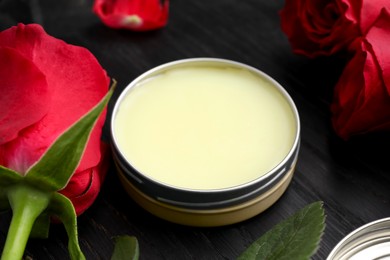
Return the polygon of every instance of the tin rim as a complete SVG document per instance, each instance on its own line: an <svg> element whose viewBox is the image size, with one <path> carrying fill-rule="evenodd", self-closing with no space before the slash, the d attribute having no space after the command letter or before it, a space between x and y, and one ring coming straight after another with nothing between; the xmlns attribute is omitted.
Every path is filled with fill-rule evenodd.
<svg viewBox="0 0 390 260"><path fill-rule="evenodd" d="M121 168L126 173L126 177L139 189L143 191L150 196L166 203L174 205L192 208L226 207L226 205L233 205L257 196L270 188L282 178L290 170L297 159L300 143L300 122L297 109L292 99L285 89L276 81L268 75L261 71L251 66L238 62L225 59L215 58L190 58L169 62L153 68L145 72L136 78L127 85L116 101L113 110L110 124L113 156ZM142 81L155 76L169 70L182 66L202 66L204 65L219 67L229 67L247 70L255 75L259 76L271 83L282 95L289 106L294 116L295 125L295 137L290 150L286 156L272 169L263 175L255 179L245 183L230 187L219 189L198 189L182 188L155 180L139 171L123 156L117 142L114 131L114 121L119 108L123 100L132 88Z"/></svg>
<svg viewBox="0 0 390 260"><path fill-rule="evenodd" d="M385 259L382 257L387 257L386 259L390 258L390 217L371 222L360 227L350 233L345 237L336 245L327 258L327 260L368 259Z"/></svg>

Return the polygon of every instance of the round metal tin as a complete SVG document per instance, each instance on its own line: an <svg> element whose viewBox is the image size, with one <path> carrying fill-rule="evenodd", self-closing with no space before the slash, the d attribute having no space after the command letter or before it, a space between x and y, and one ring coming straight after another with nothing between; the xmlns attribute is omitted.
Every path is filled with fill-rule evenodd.
<svg viewBox="0 0 390 260"><path fill-rule="evenodd" d="M263 211L274 203L283 194L291 180L297 159L300 143L300 125L298 113L294 103L284 88L266 74L248 65L228 60L212 58L194 58L175 61L161 65L146 72L130 83L121 94L115 104L111 120L111 140L113 155L120 179L124 187L132 198L148 211L164 219L181 224L195 226L217 226L235 223L249 218ZM122 101L132 87L143 81L156 76L166 71L187 66L204 66L227 67L243 69L255 74L269 81L284 97L293 112L296 125L294 142L287 156L273 169L260 177L250 182L229 188L204 190L186 189L176 187L153 180L136 170L123 156L118 146L113 128L116 114Z"/></svg>
<svg viewBox="0 0 390 260"><path fill-rule="evenodd" d="M366 260L372 259L381 260L390 259L390 218L386 218L374 221L360 227L349 234L342 240L335 247L328 256L327 260Z"/></svg>

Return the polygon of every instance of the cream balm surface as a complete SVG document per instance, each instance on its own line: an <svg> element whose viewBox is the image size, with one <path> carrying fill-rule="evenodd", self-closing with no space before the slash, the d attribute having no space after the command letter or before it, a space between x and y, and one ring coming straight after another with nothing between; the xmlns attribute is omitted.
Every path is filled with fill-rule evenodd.
<svg viewBox="0 0 390 260"><path fill-rule="evenodd" d="M208 190L229 188L248 183L262 176L281 163L291 150L297 133L297 125L292 108L279 88L269 79L239 68L204 67L195 66L175 68L145 80L132 87L123 98L115 115L113 127L117 147L128 162L140 173L157 182L184 189Z"/></svg>

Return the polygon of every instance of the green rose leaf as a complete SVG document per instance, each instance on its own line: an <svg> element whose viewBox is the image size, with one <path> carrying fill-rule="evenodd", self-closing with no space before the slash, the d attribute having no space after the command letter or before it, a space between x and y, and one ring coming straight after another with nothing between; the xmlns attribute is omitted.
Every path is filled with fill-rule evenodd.
<svg viewBox="0 0 390 260"><path fill-rule="evenodd" d="M73 125L58 138L49 148L36 164L33 165L27 172L25 178L28 182L39 186L42 190L53 191L59 190L65 187L78 165L85 148L91 132L95 123L107 104L114 90L115 86L113 86L101 101L96 106Z"/></svg>
<svg viewBox="0 0 390 260"><path fill-rule="evenodd" d="M116 237L116 242L113 254L111 258L111 260L138 260L139 256L139 247L138 242L136 238L132 236L118 236L120 237Z"/></svg>
<svg viewBox="0 0 390 260"><path fill-rule="evenodd" d="M265 259L270 260L289 260L300 259L298 260L308 259L316 252L325 227L325 218L324 211L322 207L323 202L315 202L298 211L287 219L275 226L252 244L249 248L238 257L239 260Z"/></svg>

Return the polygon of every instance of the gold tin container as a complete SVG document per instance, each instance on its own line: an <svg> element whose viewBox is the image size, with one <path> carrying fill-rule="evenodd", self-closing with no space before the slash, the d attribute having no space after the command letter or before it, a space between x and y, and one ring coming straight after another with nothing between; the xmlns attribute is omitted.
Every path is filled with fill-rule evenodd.
<svg viewBox="0 0 390 260"><path fill-rule="evenodd" d="M292 178L297 160L300 143L300 125L298 113L293 101L284 88L266 74L250 66L241 63L228 60L212 58L194 58L175 61L161 65L146 72L130 83L121 94L115 104L111 120L111 141L113 154L119 178L128 194L142 207L153 214L168 221L184 225L204 227L229 225L248 219L264 211L278 200L286 190ZM209 68L231 73L243 73L266 83L279 97L287 110L292 123L289 132L292 141L288 143L286 152L270 169L247 181L221 187L204 185L208 187L187 187L156 178L140 167L134 164L134 160L126 154L125 150L132 147L125 147L123 139L119 138L120 127L118 122L119 114L127 97L134 94L136 88L143 89L145 82L154 80L162 75L167 75L173 71L193 68L198 69ZM146 156L146 168L153 163L154 158ZM134 138L134 132L122 134L126 139L129 135L137 141L138 137ZM266 112L272 119L274 113L272 109ZM179 179L186 175L186 169L177 178ZM206 183L209 178L203 178L201 183ZM179 152L177 161L183 158ZM262 139L269 139L265 135ZM240 170L236 176L240 176ZM167 138L161 135L162 139ZM271 143L270 151L273 148Z"/></svg>
<svg viewBox="0 0 390 260"><path fill-rule="evenodd" d="M386 218L377 220L364 225L353 231L338 243L329 255L327 260L365 260L374 259L381 260L390 259L390 218Z"/></svg>

